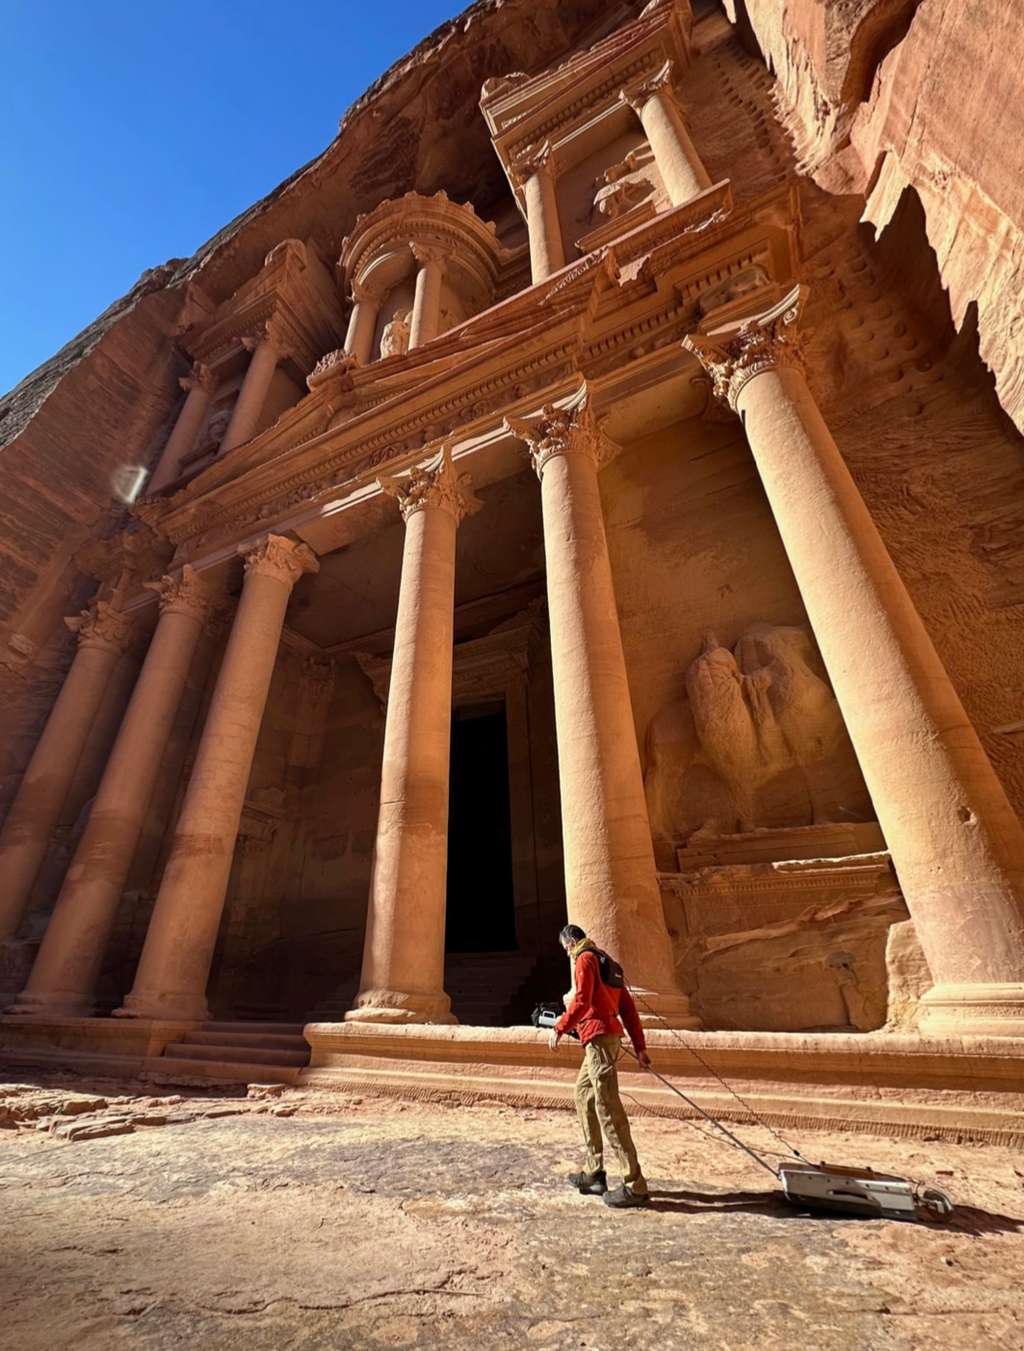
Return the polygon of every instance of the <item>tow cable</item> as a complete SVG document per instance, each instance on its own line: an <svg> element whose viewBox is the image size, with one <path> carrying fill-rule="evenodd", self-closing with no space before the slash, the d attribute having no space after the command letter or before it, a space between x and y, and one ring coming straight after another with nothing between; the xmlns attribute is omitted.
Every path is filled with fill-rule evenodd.
<svg viewBox="0 0 1024 1351"><path fill-rule="evenodd" d="M720 1120L649 1065L640 1067L659 1081L702 1118L716 1128L731 1146L742 1151L781 1183L785 1199L800 1209L812 1209L900 1220L947 1220L955 1210L951 1198L937 1187L896 1175L878 1172L872 1169L824 1162L811 1163L734 1090L678 1030L667 1026L664 1020L635 990L629 989L634 999L652 1018L657 1018L698 1064L732 1096L757 1124L770 1133L785 1149L784 1162L774 1165L730 1130ZM549 1003L538 1005L531 1018L535 1027L551 1030L563 1010L560 1005ZM627 1047L625 1051L640 1063L636 1053ZM691 1121L687 1123L703 1135L708 1135Z"/></svg>

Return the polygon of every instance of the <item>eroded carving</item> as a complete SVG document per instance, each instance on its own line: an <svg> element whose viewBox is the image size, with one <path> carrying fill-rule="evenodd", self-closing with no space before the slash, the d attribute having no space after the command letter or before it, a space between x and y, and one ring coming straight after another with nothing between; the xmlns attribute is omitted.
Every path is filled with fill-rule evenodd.
<svg viewBox="0 0 1024 1351"><path fill-rule="evenodd" d="M731 650L710 633L684 676L685 696L664 706L651 721L646 736L646 788L653 833L660 842L679 843L699 831L726 834L773 826L791 826L869 819L867 796L835 697L828 684L809 633L800 626L750 625Z"/></svg>

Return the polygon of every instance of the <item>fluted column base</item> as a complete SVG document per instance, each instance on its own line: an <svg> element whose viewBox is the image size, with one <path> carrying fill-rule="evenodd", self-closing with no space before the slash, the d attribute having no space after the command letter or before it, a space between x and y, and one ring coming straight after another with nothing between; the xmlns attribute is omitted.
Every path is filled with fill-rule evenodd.
<svg viewBox="0 0 1024 1351"><path fill-rule="evenodd" d="M374 989L360 993L352 1009L345 1014L345 1021L384 1024L458 1024L458 1019L451 1013L450 1000L447 994L432 995L404 992L388 989Z"/></svg>
<svg viewBox="0 0 1024 1351"><path fill-rule="evenodd" d="M926 992L919 1004L921 1014L917 1031L928 1037L973 1036L1024 1037L1024 982L1007 983L938 983Z"/></svg>

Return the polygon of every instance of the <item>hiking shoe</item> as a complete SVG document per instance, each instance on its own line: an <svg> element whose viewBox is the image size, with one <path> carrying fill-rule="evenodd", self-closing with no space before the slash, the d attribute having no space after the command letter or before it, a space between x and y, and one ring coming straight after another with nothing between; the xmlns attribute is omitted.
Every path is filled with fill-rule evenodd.
<svg viewBox="0 0 1024 1351"><path fill-rule="evenodd" d="M608 1191L606 1173L602 1168L592 1173L588 1173L583 1171L571 1173L568 1177L568 1183L582 1194L603 1195Z"/></svg>
<svg viewBox="0 0 1024 1351"><path fill-rule="evenodd" d="M624 1184L610 1191L604 1191L603 1200L605 1204L612 1208L645 1208L650 1206L650 1196L646 1193L636 1193Z"/></svg>

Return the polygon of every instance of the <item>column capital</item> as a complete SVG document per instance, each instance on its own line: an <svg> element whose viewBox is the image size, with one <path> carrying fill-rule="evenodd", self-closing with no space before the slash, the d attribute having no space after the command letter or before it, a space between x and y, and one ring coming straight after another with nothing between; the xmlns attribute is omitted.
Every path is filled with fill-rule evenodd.
<svg viewBox="0 0 1024 1351"><path fill-rule="evenodd" d="M292 587L304 573L315 573L319 571L319 561L308 545L279 535L268 534L254 544L239 547L238 552L244 559L244 570L247 578L252 575L267 576Z"/></svg>
<svg viewBox="0 0 1024 1351"><path fill-rule="evenodd" d="M434 264L444 271L447 261L447 255L441 245L420 242L413 240L410 244L410 250L416 262L421 266L429 264Z"/></svg>
<svg viewBox="0 0 1024 1351"><path fill-rule="evenodd" d="M179 386L187 392L191 392L193 389L200 388L211 394L217 382L209 366L201 362L196 362L188 375L179 378Z"/></svg>
<svg viewBox="0 0 1024 1351"><path fill-rule="evenodd" d="M483 505L472 491L470 476L466 473L457 473L454 468L450 444L445 444L438 455L426 464L414 467L406 476L399 478L382 476L377 482L380 489L397 499L403 519L407 522L414 513L425 508L436 508L450 512L458 525L465 516L475 513Z"/></svg>
<svg viewBox="0 0 1024 1351"><path fill-rule="evenodd" d="M109 601L96 601L92 606L81 611L79 615L65 618L65 625L77 635L79 648L93 647L124 652L131 644L134 627L131 618L117 610Z"/></svg>
<svg viewBox="0 0 1024 1351"><path fill-rule="evenodd" d="M671 60L667 60L656 72L645 77L636 83L619 90L619 99L628 104L639 114L645 105L655 96L667 94L676 99L672 78L673 74L673 65Z"/></svg>
<svg viewBox="0 0 1024 1351"><path fill-rule="evenodd" d="M715 396L737 411L739 395L751 379L765 371L785 366L804 369L797 328L808 288L797 285L777 304L762 314L747 319L736 327L720 333L699 333L683 338L683 348L698 358L711 379Z"/></svg>
<svg viewBox="0 0 1024 1351"><path fill-rule="evenodd" d="M511 165L512 176L516 184L521 187L532 177L539 173L545 173L553 178L557 176L559 169L558 159L549 140L527 146L516 156Z"/></svg>
<svg viewBox="0 0 1024 1351"><path fill-rule="evenodd" d="M550 405L545 406L536 422L505 418L503 427L525 445L538 478L542 478L546 465L556 456L577 455L587 458L597 470L604 466L618 453L619 447L607 437L594 413L589 397L585 396L574 408L560 408Z"/></svg>
<svg viewBox="0 0 1024 1351"><path fill-rule="evenodd" d="M262 347L272 347L280 356L285 354L286 345L281 335L279 327L270 320L259 325L251 332L242 336L241 341L243 347L251 353Z"/></svg>
<svg viewBox="0 0 1024 1351"><path fill-rule="evenodd" d="M144 588L157 594L160 613L176 613L190 615L203 623L217 603L208 586L189 564L185 564L179 573L166 574L157 579L144 583Z"/></svg>

